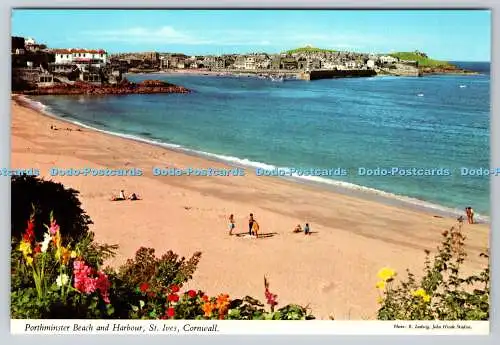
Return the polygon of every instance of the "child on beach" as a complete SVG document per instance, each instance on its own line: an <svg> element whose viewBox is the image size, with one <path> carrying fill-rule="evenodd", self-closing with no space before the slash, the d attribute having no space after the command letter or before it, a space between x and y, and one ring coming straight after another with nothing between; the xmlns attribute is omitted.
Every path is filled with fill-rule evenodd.
<svg viewBox="0 0 500 345"><path fill-rule="evenodd" d="M310 235L310 230L309 225L310 224L306 223L304 229L304 234L306 235Z"/></svg>
<svg viewBox="0 0 500 345"><path fill-rule="evenodd" d="M255 237L256 238L258 238L259 226L257 222L257 221L254 220L252 226L252 230Z"/></svg>
<svg viewBox="0 0 500 345"><path fill-rule="evenodd" d="M234 215L232 213L229 217L229 235L232 235L233 230L235 227Z"/></svg>
<svg viewBox="0 0 500 345"><path fill-rule="evenodd" d="M300 224L299 223L293 231L294 233L298 233L302 232L302 228Z"/></svg>

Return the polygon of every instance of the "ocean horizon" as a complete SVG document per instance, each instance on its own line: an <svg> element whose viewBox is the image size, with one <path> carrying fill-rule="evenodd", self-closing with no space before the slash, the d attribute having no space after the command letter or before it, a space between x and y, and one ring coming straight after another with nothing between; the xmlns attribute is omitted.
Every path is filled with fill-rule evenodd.
<svg viewBox="0 0 500 345"><path fill-rule="evenodd" d="M189 75L128 75L129 80L160 79L192 89L192 94L105 96L42 96L32 97L45 112L90 128L247 168L247 175L257 169L341 169L348 172L342 176L294 176L290 178L297 182L312 183L339 191L401 203L447 215L460 215L466 206L472 206L484 221L489 221L490 209L489 176L463 176L463 170L489 169L490 95L489 63L454 62L460 67L481 72L477 75L429 75L421 77L378 77L276 82L256 78ZM450 173L430 176L401 176L400 172L413 169ZM401 169L394 176L360 175L361 170Z"/></svg>

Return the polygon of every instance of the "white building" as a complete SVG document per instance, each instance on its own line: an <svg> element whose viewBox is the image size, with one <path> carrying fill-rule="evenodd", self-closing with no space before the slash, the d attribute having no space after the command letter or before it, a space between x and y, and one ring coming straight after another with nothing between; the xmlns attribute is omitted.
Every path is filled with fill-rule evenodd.
<svg viewBox="0 0 500 345"><path fill-rule="evenodd" d="M388 55L386 56L380 56L379 59L381 63L386 64L393 64L398 62L399 60L399 59Z"/></svg>
<svg viewBox="0 0 500 345"><path fill-rule="evenodd" d="M251 56L246 58L244 68L247 70L252 70L256 69L256 61L255 57Z"/></svg>
<svg viewBox="0 0 500 345"><path fill-rule="evenodd" d="M366 63L368 68L373 69L375 68L375 61L370 59L371 60L366 61L368 62Z"/></svg>
<svg viewBox="0 0 500 345"><path fill-rule="evenodd" d="M103 49L98 50L76 49L62 49L58 50L54 50L55 58L55 64L67 64L88 65L90 64L95 66L98 65L105 65L107 62L107 54Z"/></svg>

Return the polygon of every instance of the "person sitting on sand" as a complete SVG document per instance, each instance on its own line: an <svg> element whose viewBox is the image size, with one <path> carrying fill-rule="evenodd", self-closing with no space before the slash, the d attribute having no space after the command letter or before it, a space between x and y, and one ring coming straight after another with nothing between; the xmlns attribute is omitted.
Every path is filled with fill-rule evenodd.
<svg viewBox="0 0 500 345"><path fill-rule="evenodd" d="M139 200L136 194L134 193L133 193L129 196L129 200L136 201L134 200Z"/></svg>
<svg viewBox="0 0 500 345"><path fill-rule="evenodd" d="M253 224L254 222L253 213L250 213L249 220L249 235L252 235Z"/></svg>
<svg viewBox="0 0 500 345"><path fill-rule="evenodd" d="M299 223L293 231L294 233L298 233L302 232L302 228L300 224Z"/></svg>
<svg viewBox="0 0 500 345"><path fill-rule="evenodd" d="M234 215L232 213L229 217L229 235L232 235L232 233L235 227Z"/></svg>
<svg viewBox="0 0 500 345"><path fill-rule="evenodd" d="M254 220L252 226L252 231L255 237L258 238L259 227L258 222Z"/></svg>
<svg viewBox="0 0 500 345"><path fill-rule="evenodd" d="M310 230L309 225L310 224L306 223L304 229L304 234L306 235L310 235Z"/></svg>
<svg viewBox="0 0 500 345"><path fill-rule="evenodd" d="M114 201L121 201L126 200L125 193L124 195L124 190L121 190L118 197L114 196L113 196L111 200Z"/></svg>

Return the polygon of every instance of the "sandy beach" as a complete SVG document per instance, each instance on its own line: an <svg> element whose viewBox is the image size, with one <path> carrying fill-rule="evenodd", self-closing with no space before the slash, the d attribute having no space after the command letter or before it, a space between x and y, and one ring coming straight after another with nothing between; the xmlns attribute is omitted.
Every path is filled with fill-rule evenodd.
<svg viewBox="0 0 500 345"><path fill-rule="evenodd" d="M205 290L208 294L229 293L233 298L250 295L264 301L264 275L269 278L271 291L278 295L279 307L291 302L309 306L316 317L326 319L331 315L336 319L375 319L377 307L376 274L381 267L390 266L403 275L406 267L417 273L422 272L425 248L434 252L441 239L441 232L456 224L456 220L405 208L386 205L272 177L259 177L249 168L243 177L187 177L153 176L152 167L228 168L223 164L83 128L46 116L12 101L12 168L38 168L43 176L80 191L83 207L94 222L91 228L99 242L119 245L118 255L108 263L115 266L130 258L140 246L154 247L158 255L170 250L187 257L196 251L202 251L202 258L194 278L186 287ZM489 224L464 224L469 259L466 264L466 271L479 270L485 262L477 256L488 246ZM50 177L48 172L51 167L66 168L138 168L143 170L144 176L114 177L67 176ZM228 235L227 219L230 213L235 215L237 233L248 232L247 218L253 212L265 237L257 239ZM120 189L140 194L142 201L110 202L110 195L119 193ZM292 234L295 225L310 222L313 235ZM60 130L51 130L54 125Z"/></svg>

